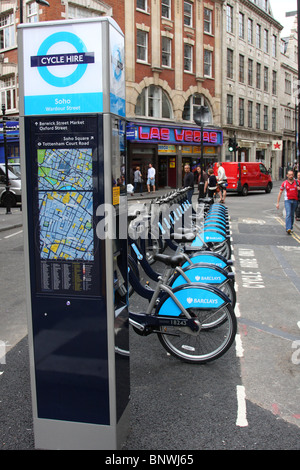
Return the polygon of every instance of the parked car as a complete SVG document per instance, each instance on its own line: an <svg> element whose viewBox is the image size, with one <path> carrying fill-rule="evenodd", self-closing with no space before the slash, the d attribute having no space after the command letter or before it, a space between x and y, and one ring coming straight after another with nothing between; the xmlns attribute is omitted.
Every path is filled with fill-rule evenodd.
<svg viewBox="0 0 300 470"><path fill-rule="evenodd" d="M265 166L259 162L222 162L222 165L225 171L227 178L227 192L235 191L244 196L248 195L248 191L259 190L263 190L267 193L271 192L273 185L271 176ZM214 165L214 172L217 176L218 170L216 162Z"/></svg>
<svg viewBox="0 0 300 470"><path fill-rule="evenodd" d="M21 168L20 163L9 163L8 166L9 170L16 174L17 176L21 177Z"/></svg>
<svg viewBox="0 0 300 470"><path fill-rule="evenodd" d="M9 191L7 194L6 187L6 169L5 164L0 164L0 206L8 206L8 201L11 207L15 206L17 202L21 202L21 177L14 173L8 168L9 187ZM9 201L8 200L9 197Z"/></svg>

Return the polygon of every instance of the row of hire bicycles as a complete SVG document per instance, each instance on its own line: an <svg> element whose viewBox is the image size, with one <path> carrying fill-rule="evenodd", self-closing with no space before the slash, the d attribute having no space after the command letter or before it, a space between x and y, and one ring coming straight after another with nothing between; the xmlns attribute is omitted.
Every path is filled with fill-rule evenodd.
<svg viewBox="0 0 300 470"><path fill-rule="evenodd" d="M222 356L233 344L237 329L237 322L234 310L236 302L235 282L231 256L230 222L227 207L208 198L199 199L195 210L187 198L188 188L181 188L154 200L128 216L128 244L129 295L136 294L148 300L146 311L138 313L130 312L129 321L136 333L143 336L155 333L164 348L172 355L186 362L201 364L214 360ZM149 283L143 284L142 279L146 275L154 284L154 288L150 287ZM157 272L158 266L162 272Z"/></svg>

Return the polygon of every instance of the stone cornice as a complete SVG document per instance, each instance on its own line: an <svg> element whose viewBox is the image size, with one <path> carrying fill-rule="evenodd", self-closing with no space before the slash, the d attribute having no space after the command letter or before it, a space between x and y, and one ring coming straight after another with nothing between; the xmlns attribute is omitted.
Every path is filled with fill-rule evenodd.
<svg viewBox="0 0 300 470"><path fill-rule="evenodd" d="M283 28L283 26L276 20L270 15L268 14L262 9L256 5L252 2L248 0L239 0L240 3L246 6L251 10L258 14L258 15L262 17L267 21L269 22L281 31Z"/></svg>

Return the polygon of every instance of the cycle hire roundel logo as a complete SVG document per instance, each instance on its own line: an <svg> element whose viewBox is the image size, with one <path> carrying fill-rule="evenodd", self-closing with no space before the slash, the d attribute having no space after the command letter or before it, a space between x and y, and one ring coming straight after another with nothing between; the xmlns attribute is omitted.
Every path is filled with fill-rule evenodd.
<svg viewBox="0 0 300 470"><path fill-rule="evenodd" d="M70 32L63 31L54 33L44 40L39 49L37 55L31 57L31 67L37 67L39 74L45 82L56 87L67 87L72 85L79 81L83 76L89 63L94 63L94 52L88 52L84 43L78 36ZM48 54L49 49L59 43L69 43L76 52ZM55 75L55 68L59 66L64 66L72 69L70 72L63 76ZM75 66L75 71L73 67L67 67L70 66Z"/></svg>
<svg viewBox="0 0 300 470"><path fill-rule="evenodd" d="M24 109L25 115L41 115L103 112L103 91L102 70L104 66L103 61L102 24L95 22L86 24L81 22L67 25L62 24L32 26L23 30L24 78Z"/></svg>

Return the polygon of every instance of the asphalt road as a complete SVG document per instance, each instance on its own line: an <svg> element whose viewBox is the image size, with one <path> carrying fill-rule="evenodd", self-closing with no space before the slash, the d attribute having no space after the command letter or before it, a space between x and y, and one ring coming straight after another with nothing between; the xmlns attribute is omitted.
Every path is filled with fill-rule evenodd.
<svg viewBox="0 0 300 470"><path fill-rule="evenodd" d="M130 432L123 451L146 450L153 451L248 450L300 450L300 331L299 327L300 273L299 267L300 231L296 226L294 236L287 236L283 225L282 212L275 209L278 186L271 194L255 193L243 198L230 194L226 200L231 219L238 301L236 312L239 323L239 333L235 346L217 361L202 366L183 363L167 354L154 335L144 338L130 331L131 371L131 411ZM1 387L0 408L1 417L0 448L13 450L34 449L31 412L23 266L22 232L17 228L12 231L0 234L1 313L0 318L0 339L8 345L4 363L0 363L0 383ZM131 310L142 311L146 302L135 295L131 297Z"/></svg>

